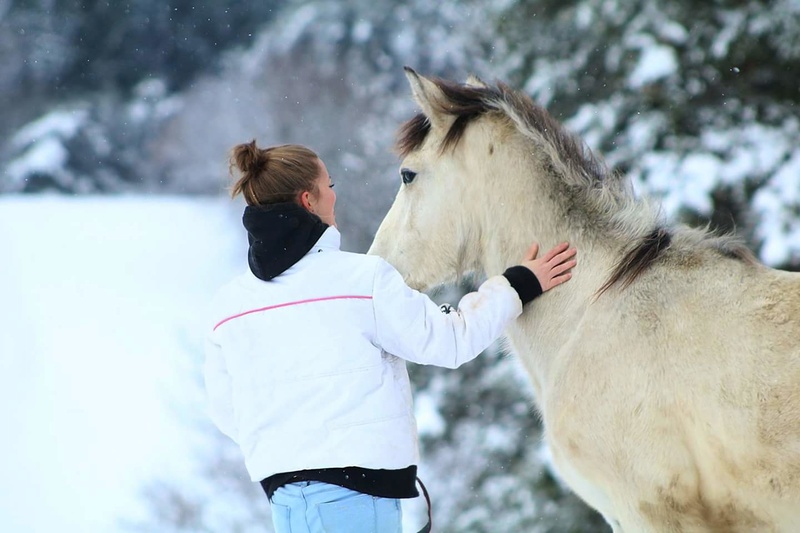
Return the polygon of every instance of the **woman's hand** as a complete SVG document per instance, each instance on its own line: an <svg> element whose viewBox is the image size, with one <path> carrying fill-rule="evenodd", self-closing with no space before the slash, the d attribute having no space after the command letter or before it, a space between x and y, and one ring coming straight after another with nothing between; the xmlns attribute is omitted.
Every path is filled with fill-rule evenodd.
<svg viewBox="0 0 800 533"><path fill-rule="evenodd" d="M520 264L530 269L536 276L542 288L542 291L546 291L567 281L571 278L571 269L575 267L577 263L575 258L577 251L575 248L569 248L569 243L562 243L557 245L550 250L542 257L537 259L539 248L538 243L533 243Z"/></svg>

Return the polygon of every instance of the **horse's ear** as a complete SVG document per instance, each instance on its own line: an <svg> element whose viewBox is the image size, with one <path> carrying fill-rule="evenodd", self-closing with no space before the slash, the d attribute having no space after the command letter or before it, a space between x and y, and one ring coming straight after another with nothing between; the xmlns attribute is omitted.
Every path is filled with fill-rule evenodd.
<svg viewBox="0 0 800 533"><path fill-rule="evenodd" d="M467 77L466 84L467 86L472 87L484 89L488 88L488 85L475 75L471 74Z"/></svg>
<svg viewBox="0 0 800 533"><path fill-rule="evenodd" d="M442 90L432 81L420 75L409 67L404 67L405 73L409 81L415 101L419 104L424 114L428 119L434 128L441 127L447 127L451 119L442 112L446 98Z"/></svg>

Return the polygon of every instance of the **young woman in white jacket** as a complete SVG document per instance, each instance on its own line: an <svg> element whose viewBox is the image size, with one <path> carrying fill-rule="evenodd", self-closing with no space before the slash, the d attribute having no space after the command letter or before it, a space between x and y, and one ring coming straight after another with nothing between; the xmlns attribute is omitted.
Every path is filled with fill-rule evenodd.
<svg viewBox="0 0 800 533"><path fill-rule="evenodd" d="M251 479L261 484L270 501L276 533L393 533L402 531L399 499L416 497L417 434L406 361L455 368L477 356L500 336L507 324L522 313L523 305L547 290L568 280L575 262L575 250L562 243L537 260L538 246L532 245L521 264L485 281L476 292L465 295L456 309L439 307L425 295L408 287L398 272L381 258L341 251L334 210L336 197L326 167L314 152L298 144L259 149L254 141L234 147L231 162L241 173L231 195L243 194L247 204L242 220L249 237L248 270L221 288L212 303L212 319L208 330L204 371L211 416L217 426L240 446Z"/></svg>

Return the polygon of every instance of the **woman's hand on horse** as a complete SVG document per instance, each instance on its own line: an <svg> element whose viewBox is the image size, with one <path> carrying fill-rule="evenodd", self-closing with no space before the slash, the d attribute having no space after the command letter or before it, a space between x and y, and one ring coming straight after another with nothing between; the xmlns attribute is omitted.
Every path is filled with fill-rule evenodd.
<svg viewBox="0 0 800 533"><path fill-rule="evenodd" d="M521 264L531 270L536 276L544 292L567 281L571 278L571 269L575 267L577 263L575 258L577 251L575 248L569 248L569 243L562 243L557 245L550 250L541 258L537 258L539 247L538 243L533 243L526 254Z"/></svg>

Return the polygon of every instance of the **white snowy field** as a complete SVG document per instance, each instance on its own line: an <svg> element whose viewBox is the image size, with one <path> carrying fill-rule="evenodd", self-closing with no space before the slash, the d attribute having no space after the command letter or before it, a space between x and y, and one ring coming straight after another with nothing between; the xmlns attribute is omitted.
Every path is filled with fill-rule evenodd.
<svg viewBox="0 0 800 533"><path fill-rule="evenodd" d="M0 417L3 437L0 441L0 531L22 533L61 531L104 532L122 531L121 520L136 520L146 513L139 495L143 485L155 477L190 480L192 445L191 418L202 417L203 404L192 379L202 355L203 308L216 287L242 268L245 237L239 226L239 209L225 199L121 197L19 197L0 197Z"/></svg>

